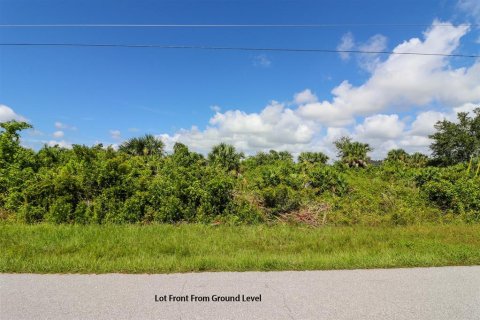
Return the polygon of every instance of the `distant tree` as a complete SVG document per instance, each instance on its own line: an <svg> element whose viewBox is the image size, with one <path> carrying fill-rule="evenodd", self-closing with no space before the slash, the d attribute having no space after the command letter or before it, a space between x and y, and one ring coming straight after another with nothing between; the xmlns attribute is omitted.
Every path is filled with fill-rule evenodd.
<svg viewBox="0 0 480 320"><path fill-rule="evenodd" d="M417 152L410 155L409 164L411 165L409 166L421 168L419 167L424 167L428 164L429 160L428 156L419 152Z"/></svg>
<svg viewBox="0 0 480 320"><path fill-rule="evenodd" d="M0 123L1 132L0 130L0 164L2 167L13 162L16 154L21 149L20 144L20 136L19 132L26 129L32 128L32 126L25 122L11 121Z"/></svg>
<svg viewBox="0 0 480 320"><path fill-rule="evenodd" d="M204 158L202 154L191 152L185 144L176 142L173 148L174 152L172 156L172 157L177 165L182 166L189 166L195 163L202 161L204 162Z"/></svg>
<svg viewBox="0 0 480 320"><path fill-rule="evenodd" d="M259 152L255 155L249 158L250 161L256 165L261 165L272 164L278 161L282 161L293 162L293 156L290 152L286 151L281 151L279 152L275 150L270 150L268 153L264 152Z"/></svg>
<svg viewBox="0 0 480 320"><path fill-rule="evenodd" d="M279 152L273 151L275 150L270 150L270 154L275 154L275 152L277 153L278 160L283 161L289 161L289 162L293 161L293 156L290 152L286 151L281 151Z"/></svg>
<svg viewBox="0 0 480 320"><path fill-rule="evenodd" d="M119 147L119 151L132 155L139 156L162 156L164 153L164 145L163 141L150 134L148 134L143 137L129 139L129 140L125 142Z"/></svg>
<svg viewBox="0 0 480 320"><path fill-rule="evenodd" d="M321 164L326 164L329 158L328 156L321 152L301 152L298 158L298 162L300 163Z"/></svg>
<svg viewBox="0 0 480 320"><path fill-rule="evenodd" d="M461 112L457 114L458 123L446 120L438 121L435 125L436 132L428 137L434 141L430 146L433 152L433 156L435 160L444 165L449 165L468 161L472 157L480 156L480 108L476 108L473 112L473 117L471 117L465 112Z"/></svg>
<svg viewBox="0 0 480 320"><path fill-rule="evenodd" d="M386 162L395 163L399 163L411 167L423 167L427 165L428 161L428 156L418 152L412 154L408 154L405 150L401 149L394 149L389 151L385 160Z"/></svg>
<svg viewBox="0 0 480 320"><path fill-rule="evenodd" d="M385 160L385 161L394 162L401 162L406 164L409 160L410 156L404 149L393 149L389 151Z"/></svg>
<svg viewBox="0 0 480 320"><path fill-rule="evenodd" d="M221 167L228 171L238 171L240 166L240 162L243 157L244 159L244 154L237 152L234 146L224 143L220 143L212 148L212 151L208 155L208 162L212 165Z"/></svg>
<svg viewBox="0 0 480 320"><path fill-rule="evenodd" d="M29 124L25 122L21 122L13 120L12 121L4 122L0 123L0 127L4 130L1 131L7 136L13 138L11 139L18 143L20 137L19 132L23 130L32 128L33 127Z"/></svg>
<svg viewBox="0 0 480 320"><path fill-rule="evenodd" d="M368 152L374 151L369 144L362 143L353 141L348 137L343 137L334 142L334 143L338 151L338 156L344 164L350 167L367 167L368 162L370 158L368 156Z"/></svg>

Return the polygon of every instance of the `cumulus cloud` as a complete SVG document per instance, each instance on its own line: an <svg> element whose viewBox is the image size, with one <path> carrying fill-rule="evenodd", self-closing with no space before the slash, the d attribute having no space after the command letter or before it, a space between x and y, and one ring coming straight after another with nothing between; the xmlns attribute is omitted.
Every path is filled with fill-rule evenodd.
<svg viewBox="0 0 480 320"><path fill-rule="evenodd" d="M356 134L359 138L375 139L393 139L399 137L403 132L405 125L399 118L398 114L387 115L381 114L376 115L365 118L364 122L355 128Z"/></svg>
<svg viewBox="0 0 480 320"><path fill-rule="evenodd" d="M5 122L13 120L22 121L26 121L26 119L22 116L14 112L14 110L7 106L2 104L0 104L0 122Z"/></svg>
<svg viewBox="0 0 480 320"><path fill-rule="evenodd" d="M318 101L318 99L316 95L309 89L307 89L303 91L295 94L294 97L294 102L295 104L300 105L308 103L314 103Z"/></svg>
<svg viewBox="0 0 480 320"><path fill-rule="evenodd" d="M412 123L411 126L410 134L416 136L427 136L434 133L434 124L449 117L445 113L431 110L429 111L421 112Z"/></svg>
<svg viewBox="0 0 480 320"><path fill-rule="evenodd" d="M453 66L447 56L388 55L383 61L377 56L370 57L365 66L372 73L365 82L356 86L345 80L332 89L330 97L321 99L309 89L296 93L292 102L282 103L273 101L259 112L248 113L240 110L229 110L221 112L221 108L214 108L215 113L204 130L197 127L180 130L173 134L159 135L170 149L177 140L201 152L208 152L213 145L222 142L230 143L239 149L248 153L271 149L286 150L296 153L305 150L320 150L332 157L336 154L332 143L342 136L351 136L355 139L370 143L374 149L373 158L382 158L391 148L403 148L410 152L427 152L431 142L428 135L434 132L434 124L441 119L455 120L458 111L470 111L480 104L480 60L465 60L462 67ZM397 45L393 52L432 52L450 54L459 48L461 38L470 30L466 25L446 27L434 26L447 23L435 21L433 26L424 33L422 38L412 38ZM386 44L386 37L376 35L360 47L374 51L382 51ZM341 45L345 48L355 45L352 34L345 35Z"/></svg>
<svg viewBox="0 0 480 320"><path fill-rule="evenodd" d="M199 151L208 151L213 145L223 141L232 144L241 150L248 152L273 148L277 149L290 149L293 147L307 144L311 142L315 133L319 129L318 124L300 117L295 111L276 101L273 101L259 113L248 113L238 110L232 110L222 113L218 112L210 119L208 127L204 130L200 130L196 127L192 127L190 130L181 130L173 135L160 135L159 137L163 139L167 146L171 146L175 142L180 141L187 144Z"/></svg>
<svg viewBox="0 0 480 320"><path fill-rule="evenodd" d="M298 112L306 118L313 119L327 125L349 124L358 115L362 116L395 108L401 108L405 110L409 108L427 106L433 103L437 103L447 106L452 106L480 100L480 60L467 67L453 68L446 57L435 56L391 55L384 61L379 63L369 79L360 86L353 86L347 79L332 90L333 99L301 106ZM451 54L458 48L461 38L469 31L467 26L452 26L447 28L435 26L426 31L423 39L413 38L400 44L395 48L393 52L434 52L446 54Z"/></svg>

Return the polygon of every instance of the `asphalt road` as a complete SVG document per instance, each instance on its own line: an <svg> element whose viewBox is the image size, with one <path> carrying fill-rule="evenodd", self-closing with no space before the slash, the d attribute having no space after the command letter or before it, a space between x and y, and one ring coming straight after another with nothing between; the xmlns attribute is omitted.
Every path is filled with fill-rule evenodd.
<svg viewBox="0 0 480 320"><path fill-rule="evenodd" d="M428 319L480 319L480 266L474 267L459 267L345 271L213 273L160 275L62 275L0 274L0 320L19 319L160 319L275 319ZM214 302L213 295L227 297L231 296L253 301ZM171 295L180 300L187 296L189 301L168 301ZM210 301L197 301L206 296ZM192 301L192 295L198 300Z"/></svg>

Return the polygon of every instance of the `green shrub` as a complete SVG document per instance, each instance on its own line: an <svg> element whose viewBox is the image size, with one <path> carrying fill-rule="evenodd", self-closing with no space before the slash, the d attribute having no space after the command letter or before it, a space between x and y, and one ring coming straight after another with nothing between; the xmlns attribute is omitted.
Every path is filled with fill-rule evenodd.
<svg viewBox="0 0 480 320"><path fill-rule="evenodd" d="M136 223L142 221L144 217L145 211L146 205L147 207L146 195L145 193L137 192L132 196L125 201L123 206L120 211L120 216L118 220L123 223Z"/></svg>
<svg viewBox="0 0 480 320"><path fill-rule="evenodd" d="M316 166L307 173L307 185L313 188L320 194L328 191L340 196L345 195L348 191L348 184L344 175L339 172L332 167Z"/></svg>
<svg viewBox="0 0 480 320"><path fill-rule="evenodd" d="M35 206L27 205L22 205L18 211L17 218L18 221L30 224L43 221L44 217L46 216L46 212L44 208Z"/></svg>
<svg viewBox="0 0 480 320"><path fill-rule="evenodd" d="M58 224L65 223L73 221L72 220L73 207L70 199L63 197L55 200L50 207L49 211L45 216L45 221Z"/></svg>
<svg viewBox="0 0 480 320"><path fill-rule="evenodd" d="M260 191L263 204L266 208L270 209L270 213L274 214L274 215L287 212L298 209L300 206L300 197L298 193L290 187L282 184L272 187L268 187Z"/></svg>

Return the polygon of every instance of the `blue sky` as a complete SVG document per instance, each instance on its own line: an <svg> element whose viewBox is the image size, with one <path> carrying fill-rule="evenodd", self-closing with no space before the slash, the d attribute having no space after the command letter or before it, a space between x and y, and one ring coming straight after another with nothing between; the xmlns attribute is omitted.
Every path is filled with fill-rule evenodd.
<svg viewBox="0 0 480 320"><path fill-rule="evenodd" d="M435 121L442 118L453 118L457 110L470 110L480 103L480 63L477 59L378 55L343 55L327 53L248 52L115 48L0 47L0 120L27 119L37 129L23 136L24 144L38 149L44 143L63 145L104 143L117 145L127 138L148 133L158 135L170 146L177 141L185 142L196 150L205 152L215 143L226 141L247 152L275 148L297 152L310 148L333 154L331 142L340 135L348 134L357 139L371 143L376 149L374 156L380 157L390 148L401 147L411 151L428 152L428 136ZM478 26L465 27L458 24L480 22L480 4L474 0L414 1L354 0L316 1L114 1L0 0L0 24L364 24L418 24L418 26L351 26L324 28L0 28L0 42L5 43L102 43L229 46L380 50L480 54L480 35ZM451 23L451 27L428 26Z"/></svg>

